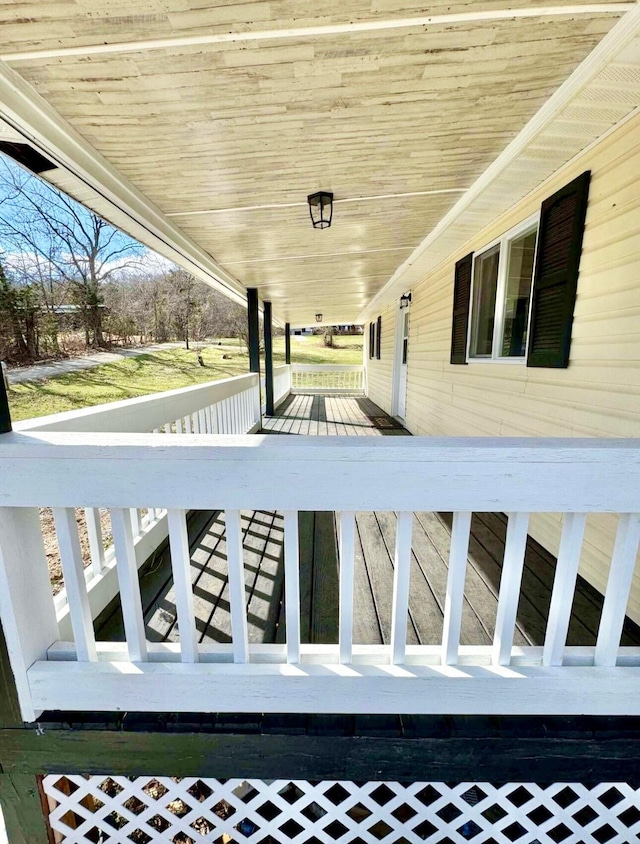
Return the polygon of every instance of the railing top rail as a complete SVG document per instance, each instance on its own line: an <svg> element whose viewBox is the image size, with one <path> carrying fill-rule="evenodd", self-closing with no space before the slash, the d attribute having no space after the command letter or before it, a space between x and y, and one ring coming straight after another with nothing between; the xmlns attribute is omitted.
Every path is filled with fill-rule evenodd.
<svg viewBox="0 0 640 844"><path fill-rule="evenodd" d="M32 431L101 432L146 432L171 421L197 411L205 406L222 400L257 385L259 380L254 372L247 374L163 392L46 416L15 423L14 430L22 432Z"/></svg>
<svg viewBox="0 0 640 844"><path fill-rule="evenodd" d="M247 436L116 434L14 433L0 436L0 506L123 507L170 506L183 509L370 510L408 510L542 512L640 512L640 440L624 439L391 438L339 437L306 439Z"/></svg>
<svg viewBox="0 0 640 844"><path fill-rule="evenodd" d="M365 368L361 365L315 364L291 364L293 372L360 372Z"/></svg>

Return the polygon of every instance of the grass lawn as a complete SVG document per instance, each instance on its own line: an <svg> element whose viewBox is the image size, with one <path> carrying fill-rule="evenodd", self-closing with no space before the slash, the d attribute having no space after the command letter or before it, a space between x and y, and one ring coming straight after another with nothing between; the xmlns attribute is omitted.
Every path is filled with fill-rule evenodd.
<svg viewBox="0 0 640 844"><path fill-rule="evenodd" d="M130 398L243 374L248 371L248 355L236 339L228 339L219 344L202 345L201 350L206 367L198 366L195 350L174 349L138 356L41 381L15 385L9 389L9 399L12 418L16 421ZM291 336L292 363L325 364L361 364L363 336L335 337L336 348L324 348L322 336ZM274 342L274 364L284 363L284 337L275 337Z"/></svg>

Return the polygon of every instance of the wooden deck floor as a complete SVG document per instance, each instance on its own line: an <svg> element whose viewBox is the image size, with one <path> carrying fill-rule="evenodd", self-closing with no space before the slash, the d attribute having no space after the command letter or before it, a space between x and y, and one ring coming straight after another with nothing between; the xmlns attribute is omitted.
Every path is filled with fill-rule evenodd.
<svg viewBox="0 0 640 844"><path fill-rule="evenodd" d="M283 518L278 512L246 512L242 513L249 634L250 642L283 642L286 636L283 601ZM357 513L354 642L364 644L388 643L390 638L393 562L396 525L395 513ZM338 627L338 566L335 521L332 513L300 513L300 539L301 641L336 644ZM441 642L451 523L450 514L415 513L407 641L412 644L437 644ZM231 630L223 514L196 511L189 516L192 569L197 622L201 642L229 642ZM406 431L367 398L295 395L282 404L273 418L265 420L264 433L310 435L407 435ZM461 644L489 644L493 638L507 519L494 513L473 515L461 636ZM515 644L543 644L556 559L530 538L526 551L522 596L518 610ZM164 545L142 569L140 580L149 641L175 641L179 638L168 548ZM585 581L579 577L568 636L568 645L594 645L601 613L602 597ZM99 618L95 628L99 639L120 641L124 638L121 610L116 603ZM622 644L640 644L640 629L627 619Z"/></svg>

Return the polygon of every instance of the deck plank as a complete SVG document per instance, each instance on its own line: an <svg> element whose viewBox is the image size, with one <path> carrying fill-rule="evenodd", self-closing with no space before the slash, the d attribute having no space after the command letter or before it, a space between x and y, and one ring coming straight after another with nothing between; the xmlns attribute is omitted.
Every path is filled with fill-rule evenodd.
<svg viewBox="0 0 640 844"><path fill-rule="evenodd" d="M419 527L417 520L413 521L409 600L409 627L413 626L417 644L440 644L442 636L442 614L440 608L417 560L414 545ZM376 514L389 557L393 558L398 519L395 513L387 512ZM408 637L408 643L412 643Z"/></svg>
<svg viewBox="0 0 640 844"><path fill-rule="evenodd" d="M365 557L357 524L356 523L355 541L354 600L353 598L354 614L353 641L358 644L383 644L382 630L369 573L365 561Z"/></svg>
<svg viewBox="0 0 640 844"><path fill-rule="evenodd" d="M316 644L338 644L338 617L339 595L337 538L334 514L330 512L316 512L315 517L311 619L311 641Z"/></svg>

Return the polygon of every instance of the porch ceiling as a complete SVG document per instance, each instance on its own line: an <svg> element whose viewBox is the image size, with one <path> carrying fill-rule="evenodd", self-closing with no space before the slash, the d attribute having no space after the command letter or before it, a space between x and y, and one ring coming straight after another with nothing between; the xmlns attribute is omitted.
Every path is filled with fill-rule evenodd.
<svg viewBox="0 0 640 844"><path fill-rule="evenodd" d="M576 2L569 9L556 0L544 3L544 13L518 19L503 10L532 13L543 5L522 0L473 2L438 0L425 6L413 0L349 0L348 7L334 0L306 4L290 1L214 4L190 0L146 0L130 15L130 0L70 0L63 2L21 2L19 19L14 2L0 5L4 62L30 84L85 141L142 194L151 210L181 237L184 254L214 257L206 274L258 288L280 320L309 325L319 311L327 322L354 322L417 247L632 4ZM141 239L151 242L95 183L90 190L60 169L45 175ZM328 231L314 231L309 218L305 195L321 188L335 193L334 224ZM425 15L463 15L429 23Z"/></svg>

